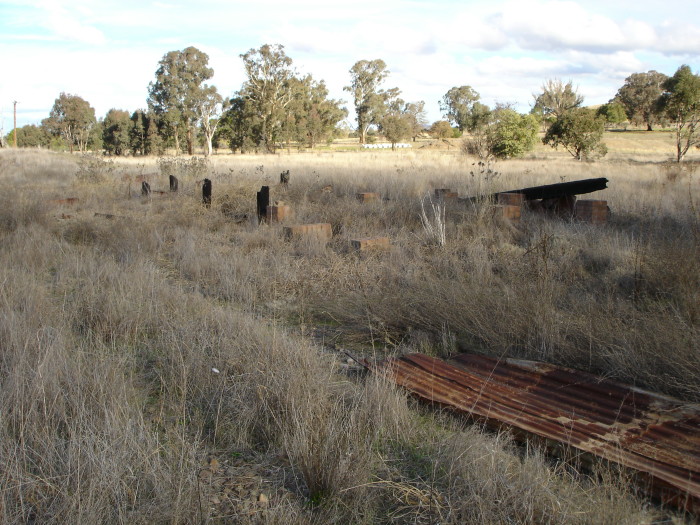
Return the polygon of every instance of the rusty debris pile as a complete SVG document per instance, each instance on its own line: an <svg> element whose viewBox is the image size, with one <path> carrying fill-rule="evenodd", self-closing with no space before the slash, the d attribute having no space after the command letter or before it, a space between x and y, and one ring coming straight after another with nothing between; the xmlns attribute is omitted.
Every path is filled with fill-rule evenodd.
<svg viewBox="0 0 700 525"><path fill-rule="evenodd" d="M499 359L463 353L448 362L421 354L410 354L374 363L364 363L372 371L386 374L388 378L423 400L466 413L491 425L506 425L514 429L545 438L636 470L652 495L667 504L696 513L700 512L700 405L693 405L579 371L538 362L509 359Z"/></svg>

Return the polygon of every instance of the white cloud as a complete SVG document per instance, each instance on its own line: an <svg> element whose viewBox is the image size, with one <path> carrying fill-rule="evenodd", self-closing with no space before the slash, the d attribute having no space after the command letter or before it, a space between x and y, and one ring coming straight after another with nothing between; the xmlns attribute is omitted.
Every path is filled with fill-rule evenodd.
<svg viewBox="0 0 700 525"><path fill-rule="evenodd" d="M489 19L491 15L474 13L465 11L455 13L442 23L431 28L432 31L443 44L456 51L465 52L472 49L485 50L499 50L509 45L509 35L506 34Z"/></svg>
<svg viewBox="0 0 700 525"><path fill-rule="evenodd" d="M605 16L589 12L576 2L553 0L555 1L525 0L503 4L498 15L493 17L493 23L506 35L524 49L541 50L554 50L564 48L592 50L624 49L633 48L641 44L639 38L648 39L653 30L646 24L638 21L628 23L626 27Z"/></svg>
<svg viewBox="0 0 700 525"><path fill-rule="evenodd" d="M693 56L697 60L700 53L700 26L691 24L686 22L681 23L677 22L671 23L666 22L660 26L660 33L657 45L659 49L666 53Z"/></svg>
<svg viewBox="0 0 700 525"><path fill-rule="evenodd" d="M11 49L4 61L6 70L18 71L11 88L7 86L0 87L0 99L5 100L12 98L19 100L23 107L46 108L42 118L46 117L55 100L62 91L81 96L95 108L97 116L101 117L111 108L133 110L146 107L147 85L153 78L159 56L150 50L139 49L131 51L117 50L84 50L66 55L61 48L30 48L14 54Z"/></svg>
<svg viewBox="0 0 700 525"><path fill-rule="evenodd" d="M545 77L555 75L567 67L566 61L559 59L540 59L532 57L526 57L492 56L480 62L477 68L478 73L487 76L499 76L511 78L516 77Z"/></svg>
<svg viewBox="0 0 700 525"><path fill-rule="evenodd" d="M7 83L0 83L0 106L18 97L24 108L49 108L61 91L76 93L92 103L101 117L111 106L130 110L145 106L147 86L153 80L158 61L168 51L194 45L209 54L215 76L212 81L226 97L241 87L244 77L239 54L265 43L282 43L299 71L326 81L332 98L350 98L341 88L350 82L348 71L356 60L382 58L391 72L385 87L399 86L406 101L425 100L431 120L440 118L437 101L452 86L472 85L487 103L511 101L526 111L532 95L547 78L573 79L588 100L611 98L629 73L654 69L670 74L684 61L697 71L700 52L700 7L678 0L668 0L662 5L644 0L556 0L486 1L441 0L404 2L397 0L358 0L352 3L335 3L324 0L300 0L292 4L282 0L260 0L244 7L226 0L202 0L195 5L177 0L123 0L119 3L96 0L4 0L0 22L0 43L4 49L0 75L20 70L9 94ZM679 13L674 20L669 13Z"/></svg>
<svg viewBox="0 0 700 525"><path fill-rule="evenodd" d="M85 22L84 18L92 11L84 6L76 5L71 8L62 7L61 2L47 1L36 4L43 12L43 21L42 25L47 29L55 36L63 40L74 41L91 45L101 45L105 43L106 39L102 31L95 27Z"/></svg>
<svg viewBox="0 0 700 525"><path fill-rule="evenodd" d="M564 60L572 72L576 72L583 75L594 76L611 80L618 78L623 79L631 73L637 71L642 71L645 66L643 62L637 58L633 52L627 51L621 51L604 55L582 51L569 51L563 55Z"/></svg>
<svg viewBox="0 0 700 525"><path fill-rule="evenodd" d="M630 10L625 18L617 20L587 9L581 3L557 0L525 0L507 2L499 6L496 13L486 19L489 25L483 30L505 35L513 43L525 50L543 50L554 52L573 50L594 52L602 55L624 51L655 50L665 53L690 55L700 53L700 26L698 22L678 21L662 21L657 17L647 16L648 20L629 16L634 13L643 13L643 5L637 10Z"/></svg>

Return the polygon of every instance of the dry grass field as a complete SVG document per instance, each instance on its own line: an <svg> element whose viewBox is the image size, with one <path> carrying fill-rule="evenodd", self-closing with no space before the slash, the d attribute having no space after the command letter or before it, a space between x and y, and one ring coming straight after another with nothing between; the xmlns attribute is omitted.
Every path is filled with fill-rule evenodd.
<svg viewBox="0 0 700 525"><path fill-rule="evenodd" d="M651 504L635 492L629 473L601 463L579 471L575 455L553 460L536 444L515 443L508 432L492 433L464 419L417 404L381 378L361 373L344 352L376 358L414 350L444 357L460 351L547 361L592 372L695 403L700 402L700 178L697 151L681 166L666 162L673 152L668 134L609 133L610 156L596 163L580 163L542 146L529 157L483 167L451 150L358 151L250 156L217 155L210 159L128 159L115 161L34 151L0 150L0 523L238 523L245 524L680 523L693 519ZM609 223L598 226L526 213L517 227L494 217L489 205L447 204L442 245L421 222L421 201L436 188L449 188L464 196L592 177L608 177L610 187L591 198L607 199L612 212ZM285 239L282 224L255 224L255 192L269 184L272 199L292 205L298 223L329 222L335 234L329 243ZM389 236L391 248L373 253L353 252L350 239ZM143 175L154 190L168 190L167 173L179 176L180 192L142 198L136 178ZM207 176L213 183L213 206L203 208L198 181ZM382 201L362 204L355 196L363 190L381 193ZM278 185L280 171L292 173L288 188ZM426 219L436 225L427 198Z"/></svg>

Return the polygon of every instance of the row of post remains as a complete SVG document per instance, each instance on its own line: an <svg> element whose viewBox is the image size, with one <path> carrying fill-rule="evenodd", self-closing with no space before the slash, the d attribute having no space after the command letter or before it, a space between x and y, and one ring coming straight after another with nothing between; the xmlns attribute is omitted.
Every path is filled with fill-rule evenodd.
<svg viewBox="0 0 700 525"><path fill-rule="evenodd" d="M435 199L444 202L452 201L473 202L486 199L492 202L497 213L505 219L515 222L520 222L522 208L526 206L531 210L572 217L594 224L603 224L607 222L609 211L606 200L577 200L577 195L588 193L607 188L608 179L598 178L513 190L479 198L459 198L457 193L445 188L435 189ZM262 186L256 195L257 220L259 224L265 222L281 222L293 216L291 207L280 201L270 205L270 186ZM332 237L331 225L326 223L306 224L285 227L285 237L290 238L302 235L311 235L327 240ZM390 244L387 237L351 240L351 245L356 249L361 251L369 248L386 247ZM202 182L202 204L209 209L212 201L212 181L206 177ZM357 194L358 200L363 203L375 202L381 199L379 193L366 192ZM169 175L169 192L178 192L178 179L173 175ZM290 173L287 169L280 174L280 185L287 187L290 180ZM142 196L150 196L152 191L148 182L142 181Z"/></svg>

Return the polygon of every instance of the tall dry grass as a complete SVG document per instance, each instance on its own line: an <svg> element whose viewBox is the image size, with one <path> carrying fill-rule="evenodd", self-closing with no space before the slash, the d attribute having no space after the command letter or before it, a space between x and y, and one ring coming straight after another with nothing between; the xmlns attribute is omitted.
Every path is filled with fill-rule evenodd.
<svg viewBox="0 0 700 525"><path fill-rule="evenodd" d="M698 261L697 180L691 170L677 172L659 163L579 163L537 158L498 164L489 172L458 156L422 152L221 157L206 164L181 161L175 167L182 189L177 195L141 197L133 176L144 175L154 189L167 189L167 176L153 160L106 163L40 153L5 151L0 152L0 313L0 453L2 462L0 520L9 523L194 523L198 522L291 523L640 522L656 515L631 493L625 477L606 469L600 477L574 474L564 463L552 464L537 449L523 450L505 436L486 434L451 417L433 416L380 378L353 376L339 348L377 357L410 350L447 354L459 350L538 358L580 367L697 401ZM494 219L487 206L446 205L444 244L428 242L420 216L422 196L447 186L463 196L590 176L609 176L612 220L603 228L527 215L518 228ZM255 190L271 184L273 199L291 203L300 222L331 222L335 236L328 246L284 240L280 225L255 225ZM262 472L266 498L251 493L236 499L224 487L237 487L237 479L203 483L202 473L215 457L224 467L249 457L240 467ZM387 252L356 254L349 249L350 238L389 235L393 247ZM201 207L197 183L205 170L215 187L212 209ZM354 194L368 190L381 192L383 201L362 206ZM276 185L281 170L293 174L289 188ZM74 205L52 203L52 199L78 197Z"/></svg>

